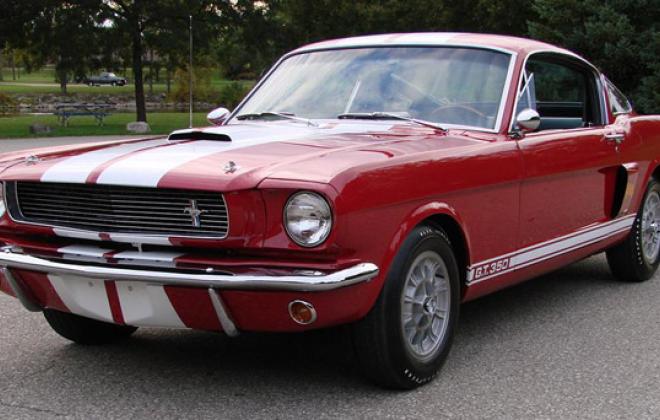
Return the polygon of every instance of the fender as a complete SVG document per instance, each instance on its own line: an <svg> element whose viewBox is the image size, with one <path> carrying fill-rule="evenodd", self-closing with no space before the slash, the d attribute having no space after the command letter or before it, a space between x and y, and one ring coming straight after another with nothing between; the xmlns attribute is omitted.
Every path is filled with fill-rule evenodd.
<svg viewBox="0 0 660 420"><path fill-rule="evenodd" d="M381 289L391 264L403 242L414 228L422 222L430 217L439 215L451 217L461 228L462 235L466 245L467 261L469 262L470 249L471 249L469 234L466 230L462 219L456 210L449 204L442 202L435 201L420 205L407 214L401 223L399 228L391 239L386 253L381 261L381 274L378 279L380 282L379 289ZM465 267L459 267L459 271L464 271Z"/></svg>
<svg viewBox="0 0 660 420"><path fill-rule="evenodd" d="M628 212L634 214L638 212L642 204L642 201L646 192L648 184L653 176L654 173L660 169L660 159L655 159L649 163L635 191L631 191L630 203L628 207ZM643 174L637 164L632 164L623 166L628 170L629 180L629 184L633 184L634 180L630 180L631 174L639 176ZM627 190L626 194L628 194Z"/></svg>

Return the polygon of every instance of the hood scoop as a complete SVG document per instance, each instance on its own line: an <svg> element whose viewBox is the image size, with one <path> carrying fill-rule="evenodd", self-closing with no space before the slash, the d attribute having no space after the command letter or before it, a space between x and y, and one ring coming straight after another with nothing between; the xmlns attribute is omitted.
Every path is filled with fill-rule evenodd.
<svg viewBox="0 0 660 420"><path fill-rule="evenodd" d="M221 141L232 142L231 137L225 134L208 132L197 130L180 130L175 132L174 132L168 136L168 140L202 140Z"/></svg>

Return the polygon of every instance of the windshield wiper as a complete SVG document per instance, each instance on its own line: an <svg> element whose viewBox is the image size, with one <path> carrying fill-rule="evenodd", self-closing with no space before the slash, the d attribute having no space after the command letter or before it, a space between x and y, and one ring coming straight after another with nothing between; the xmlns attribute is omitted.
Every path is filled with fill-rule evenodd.
<svg viewBox="0 0 660 420"><path fill-rule="evenodd" d="M316 127L319 125L309 119L298 117L291 113L286 113L271 111L257 113L241 114L236 117L237 120L260 120L272 118L286 119L294 121L302 122L310 126Z"/></svg>
<svg viewBox="0 0 660 420"><path fill-rule="evenodd" d="M395 113L383 112L373 112L369 113L346 113L338 115L337 118L342 119L358 119L381 120L402 120L412 122L424 126L444 131L448 131L446 128L438 124L431 122L410 117Z"/></svg>

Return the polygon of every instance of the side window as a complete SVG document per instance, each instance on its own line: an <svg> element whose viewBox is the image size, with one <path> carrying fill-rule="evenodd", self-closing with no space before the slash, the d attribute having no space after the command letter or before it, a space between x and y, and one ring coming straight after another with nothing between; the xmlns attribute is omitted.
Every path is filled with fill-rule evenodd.
<svg viewBox="0 0 660 420"><path fill-rule="evenodd" d="M527 62L518 104L517 111L527 108L535 109L541 117L539 131L557 129L569 129L592 126L601 124L601 120L595 78L592 72L577 65L569 64L557 59L549 59L542 57L533 57Z"/></svg>
<svg viewBox="0 0 660 420"><path fill-rule="evenodd" d="M610 106L611 111L614 115L630 113L632 111L632 107L630 103L623 93L612 83L609 79L605 78Z"/></svg>

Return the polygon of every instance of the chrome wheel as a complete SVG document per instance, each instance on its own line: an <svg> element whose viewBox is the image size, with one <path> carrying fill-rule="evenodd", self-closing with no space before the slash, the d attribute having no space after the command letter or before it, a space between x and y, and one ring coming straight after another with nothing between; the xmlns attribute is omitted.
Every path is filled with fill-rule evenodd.
<svg viewBox="0 0 660 420"><path fill-rule="evenodd" d="M656 261L660 248L660 197L656 191L651 191L648 195L643 206L641 233L642 251L646 261L652 264Z"/></svg>
<svg viewBox="0 0 660 420"><path fill-rule="evenodd" d="M407 274L401 299L401 319L405 344L410 353L418 360L425 361L434 357L442 342L448 328L449 320L449 312L451 300L450 293L450 282L447 267L440 255L432 251L424 251L414 260Z"/></svg>

